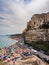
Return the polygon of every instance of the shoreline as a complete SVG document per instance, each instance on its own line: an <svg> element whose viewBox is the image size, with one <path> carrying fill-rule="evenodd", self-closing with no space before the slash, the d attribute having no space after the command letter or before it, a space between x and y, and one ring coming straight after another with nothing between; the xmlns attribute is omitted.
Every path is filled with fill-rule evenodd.
<svg viewBox="0 0 49 65"><path fill-rule="evenodd" d="M19 55L19 57L22 57L23 60L18 60L18 63L20 61L20 63L25 61L26 62L26 60L28 60L27 62L29 61L30 62L29 59L33 59L32 55L34 56L34 59L36 59L36 55L33 54L32 55L28 56L25 57L25 55L22 54L25 52L25 53L28 52L30 54L30 52L31 50L27 48L23 48L19 41L17 43L14 44L13 45L9 46L9 48L7 48L7 49L11 49L12 48L13 49L14 48L14 50L12 51L12 54L14 54L12 55L13 58L13 55L14 55L15 57L14 58L15 58L16 56L15 56L15 53L18 56ZM44 64L44 61L42 61L40 58L37 57L38 60L40 60L40 62L42 62L43 63L43 65L46 65L46 64ZM6 54L6 55L11 55L11 52L7 54L7 53L5 53L3 55L5 55ZM31 58L29 58L30 56ZM17 53L17 52L19 52ZM11 56L10 57L11 58ZM25 60L25 59L27 59ZM16 62L17 63L17 61ZM10 63L12 63L10 62ZM4 49L3 49L4 50ZM5 50L6 50L6 49ZM7 51L8 52L8 51ZM28 57L28 58L27 58ZM33 61L33 60L32 60ZM12 61L13 62L13 61ZM35 61L36 62L36 61ZM45 63L46 63L46 62ZM42 64L41 65L42 65Z"/></svg>
<svg viewBox="0 0 49 65"><path fill-rule="evenodd" d="M33 48L32 48L34 53L33 54L40 58L40 59L45 61L49 63L49 55L44 54L41 50L41 52L36 50ZM26 47L25 43L24 44ZM31 46L30 45L30 47L31 47Z"/></svg>
<svg viewBox="0 0 49 65"><path fill-rule="evenodd" d="M5 37L9 38L8 39L12 41L13 40L16 42L14 43L13 44L2 47L0 47L0 49L6 48L10 47L14 45L18 42L16 39L11 38L11 35Z"/></svg>

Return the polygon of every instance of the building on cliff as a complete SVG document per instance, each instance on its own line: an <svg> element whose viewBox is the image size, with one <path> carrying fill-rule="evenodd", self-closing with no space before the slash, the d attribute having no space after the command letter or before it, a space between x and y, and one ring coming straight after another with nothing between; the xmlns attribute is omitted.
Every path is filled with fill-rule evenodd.
<svg viewBox="0 0 49 65"><path fill-rule="evenodd" d="M33 16L29 22L27 24L27 28L23 31L23 35L25 40L25 42L29 43L33 41L49 41L49 13L44 13L42 14L37 14L33 15ZM44 25L46 24L46 26L45 27L41 27ZM47 27L47 28L46 29L46 27Z"/></svg>

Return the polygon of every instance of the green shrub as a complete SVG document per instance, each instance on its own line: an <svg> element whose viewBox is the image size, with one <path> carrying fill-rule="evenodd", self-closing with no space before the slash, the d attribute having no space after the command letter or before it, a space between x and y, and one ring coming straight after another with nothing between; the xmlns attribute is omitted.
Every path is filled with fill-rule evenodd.
<svg viewBox="0 0 49 65"><path fill-rule="evenodd" d="M49 42L47 41L35 41L37 42L33 41L31 41L33 42L27 45L31 46L37 50L42 50L47 54L49 54Z"/></svg>

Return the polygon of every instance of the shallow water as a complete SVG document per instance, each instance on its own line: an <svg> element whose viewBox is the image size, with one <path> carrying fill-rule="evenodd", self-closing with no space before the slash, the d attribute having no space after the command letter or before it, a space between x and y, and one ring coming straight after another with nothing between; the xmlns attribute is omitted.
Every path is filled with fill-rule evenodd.
<svg viewBox="0 0 49 65"><path fill-rule="evenodd" d="M16 43L17 41L8 37L9 36L0 36L0 48L1 48L5 47L10 46Z"/></svg>

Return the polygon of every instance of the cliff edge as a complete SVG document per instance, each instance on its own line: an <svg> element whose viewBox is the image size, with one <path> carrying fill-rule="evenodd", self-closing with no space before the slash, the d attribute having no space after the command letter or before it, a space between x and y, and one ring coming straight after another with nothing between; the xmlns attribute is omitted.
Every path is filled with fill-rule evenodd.
<svg viewBox="0 0 49 65"><path fill-rule="evenodd" d="M23 36L26 43L29 43L33 41L49 41L49 12L47 13L37 14L33 15L30 21L28 23L27 21L27 26L25 30L23 32Z"/></svg>

